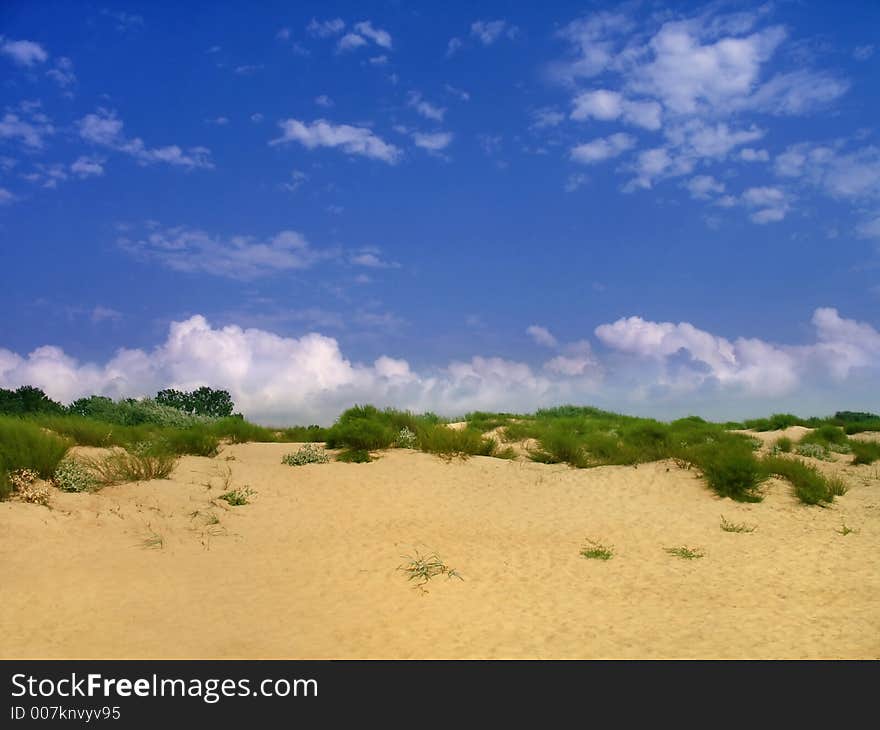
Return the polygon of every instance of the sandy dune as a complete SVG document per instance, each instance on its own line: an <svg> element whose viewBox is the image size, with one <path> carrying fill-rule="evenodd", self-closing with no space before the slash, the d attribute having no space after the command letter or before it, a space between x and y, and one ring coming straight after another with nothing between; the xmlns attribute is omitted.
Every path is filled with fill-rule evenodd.
<svg viewBox="0 0 880 730"><path fill-rule="evenodd" d="M0 503L1 657L358 658L724 658L880 658L880 467L852 467L845 461L820 466L843 474L852 488L829 509L805 507L795 500L788 485L772 480L763 503L748 506L717 498L693 474L666 463L585 470L479 457L449 462L421 453L395 449L373 464L281 465L281 456L295 448L284 444L228 445L217 459L185 457L169 480L110 487L97 494L53 494L53 509L16 502ZM397 567L415 551L438 553L464 580L436 577L420 593ZM218 500L227 467L233 487L249 484L257 493L251 504L233 508ZM607 562L585 559L578 554L587 537L615 546L615 557ZM718 528L721 516L758 525L752 534L727 533ZM666 554L664 547L702 547L706 557L688 561ZM843 521L858 532L839 535Z"/></svg>

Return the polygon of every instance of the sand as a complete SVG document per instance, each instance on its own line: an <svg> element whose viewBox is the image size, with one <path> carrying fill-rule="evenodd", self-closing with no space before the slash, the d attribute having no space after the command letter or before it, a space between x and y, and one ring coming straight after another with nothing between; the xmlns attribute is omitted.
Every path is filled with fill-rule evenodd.
<svg viewBox="0 0 880 730"><path fill-rule="evenodd" d="M184 457L169 480L114 486L94 494L52 494L52 509L13 501L0 503L1 658L879 658L880 650L880 466L852 467L847 456L819 467L842 474L852 489L827 509L800 505L785 482L771 480L764 503L740 504L714 496L694 474L669 463L576 470L563 466L479 457L450 461L408 450L392 450L372 464L281 465L281 456L296 447L284 444L227 445L217 458ZM435 577L420 591L397 568L416 552L438 554L463 580ZM249 486L257 492L250 504L233 508L218 500L228 468L231 487ZM615 547L611 561L588 560L579 555L587 537ZM752 534L727 533L719 528L721 518L758 525ZM684 545L705 551L702 559L681 560L663 549ZM857 532L839 535L843 523Z"/></svg>

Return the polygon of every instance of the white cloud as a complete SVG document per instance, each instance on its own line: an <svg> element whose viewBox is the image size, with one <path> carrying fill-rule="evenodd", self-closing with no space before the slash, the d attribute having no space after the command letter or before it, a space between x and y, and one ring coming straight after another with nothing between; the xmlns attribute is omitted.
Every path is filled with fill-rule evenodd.
<svg viewBox="0 0 880 730"><path fill-rule="evenodd" d="M18 198L6 188L0 187L0 205L5 205L10 204Z"/></svg>
<svg viewBox="0 0 880 730"><path fill-rule="evenodd" d="M740 159L746 162L765 162L769 161L769 153L764 149L745 148L739 151L739 159Z"/></svg>
<svg viewBox="0 0 880 730"><path fill-rule="evenodd" d="M531 325L526 330L527 334L538 344L546 347L555 348L558 343L557 339L553 336L547 328L536 325Z"/></svg>
<svg viewBox="0 0 880 730"><path fill-rule="evenodd" d="M451 143L453 139L453 134L449 132L435 132L431 133L413 132L412 137L414 142L417 147L431 151L439 151L448 147Z"/></svg>
<svg viewBox="0 0 880 730"><path fill-rule="evenodd" d="M315 104L322 107L327 108L334 106L334 103L331 98L326 95L321 95L316 97L314 101Z"/></svg>
<svg viewBox="0 0 880 730"><path fill-rule="evenodd" d="M758 209L750 215L752 221L759 224L764 224L783 220L789 209L787 197L784 191L779 188L766 186L749 188L743 194L742 199L747 206Z"/></svg>
<svg viewBox="0 0 880 730"><path fill-rule="evenodd" d="M800 179L804 182L820 187L829 195L835 198L856 200L880 195L880 148L871 145L848 152L843 151L841 142L828 145L819 145L803 143L789 147L774 160L775 171L779 176Z"/></svg>
<svg viewBox="0 0 880 730"><path fill-rule="evenodd" d="M100 176L104 174L103 161L99 159L86 156L80 156L76 161L71 164L70 168L72 173L81 178L85 178L95 176Z"/></svg>
<svg viewBox="0 0 880 730"><path fill-rule="evenodd" d="M281 188L289 192L295 192L310 178L307 174L298 170L292 170L289 182L281 183Z"/></svg>
<svg viewBox="0 0 880 730"><path fill-rule="evenodd" d="M662 106L654 101L634 101L626 99L621 93L605 89L601 89L581 93L573 99L574 109L570 115L573 120L583 121L592 118L603 121L610 121L620 119L624 122L650 130L658 130L661 126Z"/></svg>
<svg viewBox="0 0 880 730"><path fill-rule="evenodd" d="M158 262L175 271L206 274L240 280L251 280L287 271L307 269L322 259L330 257L333 252L319 252L312 248L302 234L291 230L284 230L264 240L257 239L251 236L234 235L228 237L214 236L202 230L180 226L151 230L139 238L121 237L117 242L122 249L139 259Z"/></svg>
<svg viewBox="0 0 880 730"><path fill-rule="evenodd" d="M397 147L384 141L367 128L344 124L336 125L322 118L310 123L305 123L295 119L288 119L278 123L282 130L282 136L269 142L271 146L295 141L310 149L321 147L339 148L347 154L363 156L394 164L400 159L402 153Z"/></svg>
<svg viewBox="0 0 880 730"><path fill-rule="evenodd" d="M475 21L471 26L471 35L480 41L483 45L487 46L493 44L502 37L506 37L512 40L518 35L519 29L515 26L502 19L493 21Z"/></svg>
<svg viewBox="0 0 880 730"><path fill-rule="evenodd" d="M424 100L419 92L412 91L409 93L407 105L415 109L417 113L426 118L438 122L442 122L446 111L445 108L438 107Z"/></svg>
<svg viewBox="0 0 880 730"><path fill-rule="evenodd" d="M27 67L31 67L37 64L47 62L49 55L39 43L27 40L16 40L6 39L0 36L0 54L7 56L17 65Z"/></svg>
<svg viewBox="0 0 880 730"><path fill-rule="evenodd" d="M595 139L590 142L581 144L572 148L570 153L573 160L584 164L594 164L617 156L635 146L636 140L630 135L623 133L616 133L608 137Z"/></svg>
<svg viewBox="0 0 880 730"><path fill-rule="evenodd" d="M401 268L399 263L382 259L377 250L373 249L363 249L361 252L354 254L350 257L350 261L353 265L376 269Z"/></svg>
<svg viewBox="0 0 880 730"><path fill-rule="evenodd" d="M250 118L253 123L260 123L264 118L263 114L256 112L251 115Z"/></svg>
<svg viewBox="0 0 880 730"><path fill-rule="evenodd" d="M859 61L865 61L872 57L875 51L875 46L871 44L857 46L853 50L853 58Z"/></svg>
<svg viewBox="0 0 880 730"><path fill-rule="evenodd" d="M283 41L289 40L291 36L291 32L290 28L286 27L281 27L277 32L275 36L277 40L285 40Z"/></svg>
<svg viewBox="0 0 880 730"><path fill-rule="evenodd" d="M345 27L345 22L339 18L320 22L313 18L306 28L309 33L314 37L325 38L342 33Z"/></svg>
<svg viewBox="0 0 880 730"><path fill-rule="evenodd" d="M463 44L461 40L456 37L452 37L448 42L447 46L446 57L449 58L462 48Z"/></svg>
<svg viewBox="0 0 880 730"><path fill-rule="evenodd" d="M351 51L364 46L368 45L368 41L358 34L352 33L347 33L338 40L337 47L337 51L342 52Z"/></svg>
<svg viewBox="0 0 880 730"><path fill-rule="evenodd" d="M444 89L450 94L454 95L461 101L466 102L470 100L470 94L466 91L453 86L448 83L444 85Z"/></svg>
<svg viewBox="0 0 880 730"><path fill-rule="evenodd" d="M546 107L532 111L533 122L529 127L536 130L555 127L562 123L566 118L565 114L551 107Z"/></svg>
<svg viewBox="0 0 880 730"><path fill-rule="evenodd" d="M66 57L59 57L55 63L55 67L46 72L46 76L50 78L64 90L76 84L77 78L73 70L73 65L71 60Z"/></svg>
<svg viewBox="0 0 880 730"><path fill-rule="evenodd" d="M91 393L120 397L151 395L164 386L190 390L203 384L228 389L239 409L248 417L267 424L328 423L342 410L358 402L452 415L474 410L528 410L568 402L587 402L623 410L645 410L650 404L640 399L646 392L651 405L665 401L666 412L690 413L708 390L716 393L728 417L743 410L743 403L754 403L768 411L785 397L797 398L818 377L835 381L875 373L880 355L880 333L870 324L842 318L835 309L823 308L814 312L815 343L804 345L777 345L753 338L727 340L686 323L653 322L634 316L596 327L596 336L610 351L614 367L602 369L596 362L588 342L571 343L564 352L545 363L540 375L526 363L480 356L418 371L405 360L384 354L370 363L358 363L346 357L335 339L316 333L287 338L262 329L212 325L200 314L170 325L166 340L152 350L121 349L106 363L81 363L57 347L42 346L23 356L0 348L0 388L31 384L44 389L50 397L66 402ZM877 409L876 393L867 391L861 407Z"/></svg>
<svg viewBox="0 0 880 730"><path fill-rule="evenodd" d="M210 158L210 150L201 146L194 147L184 150L176 145L148 149L142 139L135 137L128 140L123 133L123 122L116 116L116 112L99 108L96 113L87 115L77 122L80 136L88 142L130 155L143 164L161 162L190 169L200 168L209 169L214 166Z"/></svg>
<svg viewBox="0 0 880 730"><path fill-rule="evenodd" d="M387 31L373 27L370 21L364 21L355 24L354 28L357 33L371 40L376 44L383 48L388 49L392 49L392 39L390 35Z"/></svg>
<svg viewBox="0 0 880 730"><path fill-rule="evenodd" d="M692 178L686 183L686 187L690 191L692 198L705 200L711 198L716 195L719 195L725 191L725 185L711 176L705 175L700 175Z"/></svg>
<svg viewBox="0 0 880 730"><path fill-rule="evenodd" d="M388 56L383 54L383 55L373 57L369 58L369 63L373 66L385 66L388 62Z"/></svg>
<svg viewBox="0 0 880 730"><path fill-rule="evenodd" d="M0 120L0 139L18 139L25 146L35 150L43 149L46 138L54 134L55 130L48 117L40 113L35 114L31 113L24 116L18 113L8 112Z"/></svg>

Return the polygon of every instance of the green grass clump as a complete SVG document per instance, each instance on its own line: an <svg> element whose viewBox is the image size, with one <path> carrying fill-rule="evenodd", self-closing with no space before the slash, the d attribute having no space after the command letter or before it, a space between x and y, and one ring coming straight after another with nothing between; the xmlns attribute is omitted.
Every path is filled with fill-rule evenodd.
<svg viewBox="0 0 880 730"><path fill-rule="evenodd" d="M812 505L832 502L834 497L827 479L813 466L807 464L799 459L769 456L763 459L761 465L767 475L773 475L783 478L791 483L794 488L796 496L805 504Z"/></svg>
<svg viewBox="0 0 880 730"><path fill-rule="evenodd" d="M495 453L496 445L492 439L484 437L481 432L468 428L456 430L441 424L421 426L418 432L419 447L423 451L447 458L459 457L463 458L472 455L491 456Z"/></svg>
<svg viewBox="0 0 880 730"><path fill-rule="evenodd" d="M684 459L698 467L710 487L720 496L743 502L758 502L763 498L759 491L761 484L765 479L766 475L750 446L745 440L728 440L720 442L703 444L684 451Z"/></svg>
<svg viewBox="0 0 880 730"><path fill-rule="evenodd" d="M845 431L836 425L826 424L816 428L800 440L799 444L817 444L829 449L833 446L838 445L846 445L848 441Z"/></svg>
<svg viewBox="0 0 880 730"><path fill-rule="evenodd" d="M309 464L322 464L330 462L329 456L324 449L313 445L309 444L299 449L297 452L286 454L282 459L282 463L291 466L297 466Z"/></svg>
<svg viewBox="0 0 880 730"><path fill-rule="evenodd" d="M256 493L245 485L244 487L233 489L219 496L218 498L225 501L231 506L242 506L248 504L250 498Z"/></svg>
<svg viewBox="0 0 880 730"><path fill-rule="evenodd" d="M219 438L204 427L191 427L186 429L167 429L162 432L160 439L161 449L170 453L181 455L185 454L209 457L216 456L219 448Z"/></svg>
<svg viewBox="0 0 880 730"><path fill-rule="evenodd" d="M852 463L856 465L861 464L870 464L880 459L880 443L854 440L850 440L850 444L854 458Z"/></svg>
<svg viewBox="0 0 880 730"><path fill-rule="evenodd" d="M9 474L4 464L0 461L0 501L1 501L9 497L13 489Z"/></svg>
<svg viewBox="0 0 880 730"><path fill-rule="evenodd" d="M326 440L327 429L321 427L316 425L308 426L297 426L280 429L276 434L276 440L283 442L306 443L311 443L322 442Z"/></svg>
<svg viewBox="0 0 880 730"><path fill-rule="evenodd" d="M82 492L93 491L100 486L99 481L85 463L72 459L64 459L58 466L52 477L52 481L59 490L66 492Z"/></svg>
<svg viewBox="0 0 880 730"><path fill-rule="evenodd" d="M463 580L456 570L447 566L438 555L434 554L422 557L417 550L414 556L403 556L408 562L397 567L408 574L408 580L416 582L415 588L424 590L424 586L433 578L442 575L446 575L447 579L456 578Z"/></svg>
<svg viewBox="0 0 880 730"><path fill-rule="evenodd" d="M587 544L580 552L581 556L589 559L606 560L610 560L613 556L613 546L606 546L594 540L586 539Z"/></svg>
<svg viewBox="0 0 880 730"><path fill-rule="evenodd" d="M336 461L347 463L368 463L372 461L372 458L369 451L364 449L357 449L349 448L339 452L336 456Z"/></svg>
<svg viewBox="0 0 880 730"><path fill-rule="evenodd" d="M23 418L11 417L0 417L0 461L7 470L28 469L35 470L43 479L50 479L71 446L71 442L52 433L48 433L37 425Z"/></svg>
<svg viewBox="0 0 880 730"><path fill-rule="evenodd" d="M513 419L520 418L516 414L508 413L498 413L475 411L465 415L464 420L467 422L468 428L484 433L499 427L508 425Z"/></svg>
<svg viewBox="0 0 880 730"><path fill-rule="evenodd" d="M773 449L781 453L791 453L793 446L793 442L791 438L785 437L781 437L776 440L773 446Z"/></svg>
<svg viewBox="0 0 880 730"><path fill-rule="evenodd" d="M666 552L679 558L688 560L702 558L706 554L699 548L690 548L686 546L681 546L677 547L665 548Z"/></svg>
<svg viewBox="0 0 880 730"><path fill-rule="evenodd" d="M723 531L735 533L750 533L755 531L757 526L743 522L741 523L736 523L729 521L722 515L720 526Z"/></svg>
<svg viewBox="0 0 880 730"><path fill-rule="evenodd" d="M169 477L177 461L176 455L162 451L155 451L151 444L145 444L131 451L116 449L106 456L95 458L85 458L81 461L94 475L101 486L158 479L164 479Z"/></svg>

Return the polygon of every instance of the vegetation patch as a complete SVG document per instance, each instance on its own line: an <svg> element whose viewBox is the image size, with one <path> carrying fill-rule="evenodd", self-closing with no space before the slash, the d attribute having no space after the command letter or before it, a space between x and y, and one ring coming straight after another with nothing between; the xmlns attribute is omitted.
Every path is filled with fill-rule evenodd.
<svg viewBox="0 0 880 730"><path fill-rule="evenodd" d="M248 504L250 500L256 493L256 492L246 485L245 486L231 490L219 496L219 499L226 501L231 506L242 506Z"/></svg>
<svg viewBox="0 0 880 730"><path fill-rule="evenodd" d="M734 533L749 533L753 532L757 529L756 525L743 522L737 523L728 521L722 514L720 526L723 531Z"/></svg>
<svg viewBox="0 0 880 730"><path fill-rule="evenodd" d="M683 559L689 560L702 558L706 555L703 550L699 548L692 548L685 546L679 546L677 547L673 547L665 548L665 551L671 555Z"/></svg>
<svg viewBox="0 0 880 730"><path fill-rule="evenodd" d="M99 482L95 475L82 462L72 459L65 459L58 466L52 477L52 481L59 490L66 492L86 492L96 490L99 486Z"/></svg>
<svg viewBox="0 0 880 730"><path fill-rule="evenodd" d="M416 551L414 556L403 556L407 562L397 568L407 573L409 581L415 581L415 588L425 591L424 586L433 578L444 574L449 579L454 577L463 580L460 574L455 570L446 565L438 555L433 553L427 556L422 556Z"/></svg>
<svg viewBox="0 0 880 730"><path fill-rule="evenodd" d="M763 459L762 466L768 476L772 475L783 478L791 483L798 498L804 503L810 505L819 505L832 502L834 495L827 479L813 466L807 464L800 459L768 456Z"/></svg>
<svg viewBox="0 0 880 730"><path fill-rule="evenodd" d="M309 444L292 453L286 454L282 459L282 463L292 466L299 466L309 464L322 464L330 462L329 456L323 448L318 447L313 444Z"/></svg>
<svg viewBox="0 0 880 730"><path fill-rule="evenodd" d="M606 546L597 541L586 539L586 546L581 549L580 555L587 559L606 560L610 560L613 556L613 546Z"/></svg>

